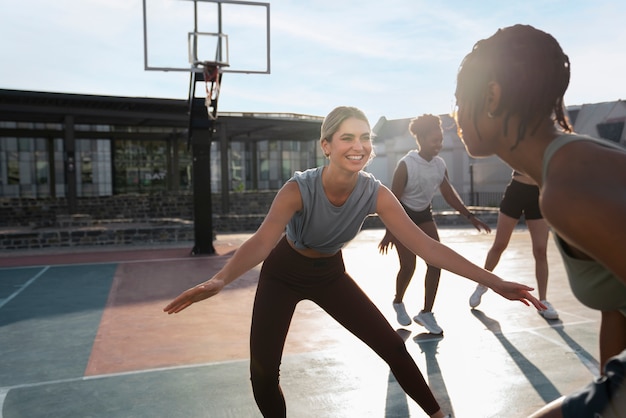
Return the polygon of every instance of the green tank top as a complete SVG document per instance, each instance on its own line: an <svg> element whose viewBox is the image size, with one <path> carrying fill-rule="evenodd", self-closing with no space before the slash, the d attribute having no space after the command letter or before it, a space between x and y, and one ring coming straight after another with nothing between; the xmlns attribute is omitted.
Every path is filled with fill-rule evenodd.
<svg viewBox="0 0 626 418"><path fill-rule="evenodd" d="M600 310L618 310L626 316L626 285L616 276L601 264L593 260L582 260L570 256L567 250L567 245L555 232L554 235L557 247L561 254L573 294L583 304L593 309ZM544 152L542 174L544 182L550 161L556 151L565 145L577 141L591 141L609 147L615 148L626 152L626 149L615 143L586 136L568 134L564 134L552 141Z"/></svg>

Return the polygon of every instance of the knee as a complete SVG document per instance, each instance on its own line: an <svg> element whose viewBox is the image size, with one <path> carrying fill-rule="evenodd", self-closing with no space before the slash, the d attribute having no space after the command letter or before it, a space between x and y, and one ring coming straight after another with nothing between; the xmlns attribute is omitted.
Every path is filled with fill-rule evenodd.
<svg viewBox="0 0 626 418"><path fill-rule="evenodd" d="M433 266L431 265L427 265L427 276L434 277L439 277L441 273L441 269L438 267Z"/></svg>
<svg viewBox="0 0 626 418"><path fill-rule="evenodd" d="M389 347L389 354L385 360L389 365L392 369L398 366L404 365L407 358L412 359L404 341L399 335Z"/></svg>
<svg viewBox="0 0 626 418"><path fill-rule="evenodd" d="M500 256L506 249L508 245L508 242L501 242L496 240L492 245L492 246L489 251L490 255L495 256Z"/></svg>
<svg viewBox="0 0 626 418"><path fill-rule="evenodd" d="M537 246L533 247L533 256L535 260L539 261L543 261L547 260L547 247L542 245L543 246Z"/></svg>
<svg viewBox="0 0 626 418"><path fill-rule="evenodd" d="M258 388L262 387L275 386L279 385L279 373L278 369L271 370L266 367L255 361L250 361L250 378L252 386Z"/></svg>

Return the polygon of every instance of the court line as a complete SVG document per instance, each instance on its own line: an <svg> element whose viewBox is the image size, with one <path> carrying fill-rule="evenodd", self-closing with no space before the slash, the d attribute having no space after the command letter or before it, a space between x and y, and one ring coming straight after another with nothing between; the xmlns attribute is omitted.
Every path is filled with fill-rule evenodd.
<svg viewBox="0 0 626 418"><path fill-rule="evenodd" d="M73 378L59 379L32 383L28 383L5 387L0 387L0 418L3 418L3 409L4 403L9 391L16 389L33 388L49 385L95 380L118 377L146 374L156 372L161 372L173 370L179 370L224 364L235 363L248 360L244 359L242 360L233 360L218 362L192 364L176 366L156 368L141 370L89 376L84 376Z"/></svg>
<svg viewBox="0 0 626 418"><path fill-rule="evenodd" d="M151 262L159 262L182 261L196 261L207 260L207 258L179 257L173 258L163 258L159 259L155 258L130 260L118 260L75 263L71 263L47 265L35 265L7 267L0 267L0 270L21 269L41 267L59 267L82 266L97 265L120 264L146 263ZM224 254L222 255L216 255L211 257L229 257L233 254Z"/></svg>
<svg viewBox="0 0 626 418"><path fill-rule="evenodd" d="M575 349L565 342L556 339L542 334L534 330L529 330L528 332L553 344L568 351L573 352L577 356L580 361L589 371L596 379L601 375L599 362L594 359L590 359L579 350ZM569 326L573 324L568 323Z"/></svg>
<svg viewBox="0 0 626 418"><path fill-rule="evenodd" d="M38 278L42 275L48 270L50 266L45 266L41 271L31 278L15 292L5 299L0 302L0 309L23 291L30 285Z"/></svg>

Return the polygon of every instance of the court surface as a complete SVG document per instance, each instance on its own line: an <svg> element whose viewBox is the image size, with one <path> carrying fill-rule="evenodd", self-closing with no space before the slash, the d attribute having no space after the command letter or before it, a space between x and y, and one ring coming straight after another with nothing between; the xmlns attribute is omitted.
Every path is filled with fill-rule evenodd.
<svg viewBox="0 0 626 418"><path fill-rule="evenodd" d="M189 256L191 245L171 247L46 250L27 253L5 252L0 261L0 418L81 417L194 417L237 418L260 417L251 394L248 369L248 338L251 310L259 267L242 276L214 298L196 305L177 315L166 315L161 309L181 291L216 273L247 235L217 235L216 256ZM491 291L484 295L482 304L474 311L467 304L476 284L444 270L433 312L444 331L443 337L433 337L417 324L404 327L397 324L392 303L398 263L395 251L387 255L378 254L377 245L384 230L364 230L343 252L347 269L399 332L445 411L457 417L524 417L548 402L582 386L597 376L599 313L582 306L571 294L559 255L551 239L549 243L550 277L547 296L559 313L561 319L547 322L531 307L506 300ZM287 339L281 371L281 381L290 418L426 417L419 407L404 394L387 367L374 353L310 302L299 304ZM495 272L504 278L535 286L534 268L528 231L517 229ZM441 227L441 241L481 266L494 237L471 229ZM404 300L411 317L422 309L424 265L421 261Z"/></svg>

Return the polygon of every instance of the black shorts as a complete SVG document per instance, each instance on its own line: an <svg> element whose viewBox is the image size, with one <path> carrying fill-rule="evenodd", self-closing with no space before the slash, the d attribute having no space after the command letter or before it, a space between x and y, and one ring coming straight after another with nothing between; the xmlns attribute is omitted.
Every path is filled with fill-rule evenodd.
<svg viewBox="0 0 626 418"><path fill-rule="evenodd" d="M505 193L500 205L500 212L514 219L520 219L523 213L526 220L543 219L539 206L539 186L522 183L512 179L506 188Z"/></svg>
<svg viewBox="0 0 626 418"><path fill-rule="evenodd" d="M604 375L579 391L567 396L564 400L561 409L562 414L564 418L585 417L621 417L626 416L626 349L618 355L613 357L607 362Z"/></svg>
<svg viewBox="0 0 626 418"><path fill-rule="evenodd" d="M425 209L421 211L415 211L409 208L401 203L406 212L412 221L417 225L428 222L434 222L432 211L432 204Z"/></svg>

